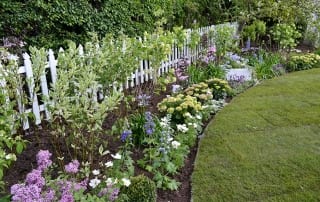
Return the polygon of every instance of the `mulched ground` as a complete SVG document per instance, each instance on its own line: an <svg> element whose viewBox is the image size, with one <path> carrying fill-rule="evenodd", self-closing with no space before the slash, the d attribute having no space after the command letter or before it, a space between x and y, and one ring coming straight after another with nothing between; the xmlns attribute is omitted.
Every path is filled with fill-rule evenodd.
<svg viewBox="0 0 320 202"><path fill-rule="evenodd" d="M5 171L4 180L6 183L6 189L8 194L10 191L10 186L24 180L26 176L36 165L36 161L35 156L40 149L46 149L53 153L52 159L56 159L54 152L53 144L51 143L52 139L46 124L44 122L41 126L35 127L31 130L24 132L25 139L29 141L27 148L18 157L17 161L12 164L9 169ZM174 178L182 184L177 191L161 190L157 190L157 202L187 202L191 200L191 176L193 169L193 165L197 151L197 145L191 148L188 156L185 161L185 165ZM168 95L170 94L171 86L167 86L167 91L160 94L152 94L148 109L149 112L157 113L156 107L159 102ZM121 113L111 113L104 122L103 127L106 130L110 129L113 124L118 118ZM112 152L117 151L122 142L113 137L109 137L108 141L113 143L108 144L108 149ZM142 92L150 93L148 88L150 84L148 84L139 89L134 89L125 93L135 95ZM144 174L148 176L151 175L136 165L135 174ZM135 154L131 157L135 160L141 158L141 154L133 152ZM67 153L67 149L62 146L62 151ZM132 106L130 110L134 110L137 106ZM60 140L62 145L64 145L63 140ZM66 158L66 163L70 160Z"/></svg>

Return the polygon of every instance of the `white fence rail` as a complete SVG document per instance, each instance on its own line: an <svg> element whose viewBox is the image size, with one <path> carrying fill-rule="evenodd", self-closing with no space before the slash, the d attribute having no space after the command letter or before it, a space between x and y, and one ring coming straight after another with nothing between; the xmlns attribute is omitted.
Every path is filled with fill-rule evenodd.
<svg viewBox="0 0 320 202"><path fill-rule="evenodd" d="M34 116L35 125L39 125L43 120L50 120L50 114L46 107L47 103L38 100L38 97L44 96L48 97L50 94L50 90L48 87L50 84L50 82L54 84L59 78L57 78L57 61L52 50L48 50L48 59L45 72L43 74L40 79L41 92L40 96L36 94L35 89L35 82L33 76L33 71L30 56L26 53L23 54L24 65L19 68L18 74L25 76L28 81L26 83L28 90L28 95L32 100L32 105L29 107L23 106L18 100L18 107L20 112L32 112ZM188 46L188 38L181 49L173 45L171 54L168 55L168 59L165 61L163 61L161 67L158 72L158 76L160 76L168 71L172 68L177 67L179 62L181 58L188 58L192 62L196 60L201 52L208 46L214 44L213 40L207 40L204 44L200 42L196 49L192 51ZM126 89L131 88L152 80L151 68L148 61L144 60L140 61L140 65L132 74L122 86ZM199 28L198 32L199 32L201 37L213 30L215 25ZM30 124L28 120L25 120L23 124L23 129L25 130L30 128ZM187 33L190 37L191 30L187 30ZM230 26L237 26L237 24L230 24ZM2 84L6 82L2 82Z"/></svg>

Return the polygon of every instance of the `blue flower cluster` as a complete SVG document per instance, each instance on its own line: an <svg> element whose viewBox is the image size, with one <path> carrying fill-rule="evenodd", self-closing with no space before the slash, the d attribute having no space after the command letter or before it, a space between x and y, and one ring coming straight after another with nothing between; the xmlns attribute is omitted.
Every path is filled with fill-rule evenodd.
<svg viewBox="0 0 320 202"><path fill-rule="evenodd" d="M125 142L127 139L132 133L132 131L130 130L124 130L121 135L120 140L123 142Z"/></svg>
<svg viewBox="0 0 320 202"><path fill-rule="evenodd" d="M147 135L152 135L155 130L155 124L153 120L153 118L151 112L145 112L145 119L146 121L144 125L144 128Z"/></svg>

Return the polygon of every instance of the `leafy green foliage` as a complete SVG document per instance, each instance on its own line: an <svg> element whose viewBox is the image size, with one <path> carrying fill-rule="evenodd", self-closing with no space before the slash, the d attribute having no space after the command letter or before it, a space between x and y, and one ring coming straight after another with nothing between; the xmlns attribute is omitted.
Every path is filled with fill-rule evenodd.
<svg viewBox="0 0 320 202"><path fill-rule="evenodd" d="M25 95L21 89L23 84L22 80L17 75L19 67L17 61L13 59L9 59L9 56L7 52L1 50L0 53L1 57L0 64L0 117L0 189L2 193L4 187L4 183L2 180L6 169L8 169L11 163L17 160L16 154L20 154L24 150L26 146L26 141L22 139L21 135L14 135L14 134L21 124L21 122L27 114L17 112L16 107L18 99L22 103L27 103L27 99L25 99Z"/></svg>
<svg viewBox="0 0 320 202"><path fill-rule="evenodd" d="M221 66L214 64L214 62L209 62L211 63L205 64L199 63L193 64L189 67L188 68L189 82L190 84L194 84L199 83L212 78L224 78L225 76L225 72Z"/></svg>
<svg viewBox="0 0 320 202"><path fill-rule="evenodd" d="M284 65L283 67L284 62L282 57L281 54L277 53L267 52L260 50L257 55L258 56L252 57L251 56L249 62L251 66L253 66L255 70L256 76L259 79L269 79L274 77L277 76L283 75L285 72Z"/></svg>
<svg viewBox="0 0 320 202"><path fill-rule="evenodd" d="M174 5L171 0L141 1L143 0L133 1L102 0L96 1L87 0L71 1L59 0L55 1L37 0L31 0L23 2L16 0L3 0L0 4L1 15L0 30L0 37L15 36L21 38L30 45L43 46L53 48L57 48L62 45L66 46L65 39L72 40L78 43L82 43L90 38L90 32L97 32L100 37L108 33L115 35L122 32L131 36L142 36L145 31L152 32L156 26L156 22L163 20L168 27L172 27L172 21L171 16L174 11L173 7Z"/></svg>
<svg viewBox="0 0 320 202"><path fill-rule="evenodd" d="M52 90L50 94L50 103L54 103L54 105L47 105L52 116L50 123L52 128L51 133L53 137L60 138L65 138L67 146L73 153L75 159L92 162L95 155L98 151L95 145L101 142L100 138L103 134L102 124L109 112L116 108L123 95L116 91L111 91L108 85L110 81L106 80L101 87L99 82L102 71L109 71L105 67L100 65L99 60L94 56L101 51L92 44L87 44L83 54L79 54L80 48L77 48L75 44L70 42L68 49L59 53L58 57L57 82L52 85ZM97 99L97 93L100 91L104 95L103 99ZM57 149L58 156L62 156Z"/></svg>
<svg viewBox="0 0 320 202"><path fill-rule="evenodd" d="M215 78L205 81L208 86L208 88L212 90L213 99L218 100L223 99L230 95L231 93L231 88L226 80Z"/></svg>
<svg viewBox="0 0 320 202"><path fill-rule="evenodd" d="M260 20L255 20L252 24L248 25L247 25L243 28L242 33L241 32L243 38L247 40L248 39L253 40L251 41L255 41L260 38L259 37L264 35L266 32L266 23Z"/></svg>
<svg viewBox="0 0 320 202"><path fill-rule="evenodd" d="M295 25L293 24L286 24L282 23L282 24L279 23L275 25L271 31L272 37L273 35L273 40L279 43L279 47L282 49L289 49L289 50L293 48L297 45L297 38L298 40L301 36L301 33L297 30Z"/></svg>
<svg viewBox="0 0 320 202"><path fill-rule="evenodd" d="M147 177L143 175L141 175L130 178L132 184L128 187L123 187L121 190L120 201L137 202L155 202L156 200L156 187L154 182ZM121 196L122 194L126 195L127 198L125 200L121 200Z"/></svg>
<svg viewBox="0 0 320 202"><path fill-rule="evenodd" d="M216 25L214 32L214 38L216 49L217 63L219 64L221 61L223 56L225 56L226 52L234 50L237 46L237 40L235 39L236 27L231 26L226 24Z"/></svg>

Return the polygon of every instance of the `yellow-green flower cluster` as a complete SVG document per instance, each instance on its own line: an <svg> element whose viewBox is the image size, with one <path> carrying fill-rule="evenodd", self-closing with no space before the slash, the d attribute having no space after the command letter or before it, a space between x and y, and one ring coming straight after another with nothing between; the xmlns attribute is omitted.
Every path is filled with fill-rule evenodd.
<svg viewBox="0 0 320 202"><path fill-rule="evenodd" d="M177 95L163 99L157 106L159 111L162 112L172 114L176 117L180 117L182 118L184 113L189 112L189 113L194 114L198 111L202 110L202 106L201 103L196 100L198 99L189 95L179 94L177 94Z"/></svg>
<svg viewBox="0 0 320 202"><path fill-rule="evenodd" d="M312 53L307 53L309 54L299 55L293 56L292 55L291 60L295 62L300 62L307 63L313 65L314 65L320 62L320 56L316 54Z"/></svg>
<svg viewBox="0 0 320 202"><path fill-rule="evenodd" d="M202 103L204 103L208 100L212 99L213 97L212 93L212 89L209 88L207 83L201 82L202 83L194 84L186 89L184 91L185 94L198 98L196 99Z"/></svg>
<svg viewBox="0 0 320 202"><path fill-rule="evenodd" d="M232 90L227 81L222 79L217 78L213 78L206 81L206 82L209 88L212 89L213 98L217 100L225 98L226 96L230 94Z"/></svg>
<svg viewBox="0 0 320 202"><path fill-rule="evenodd" d="M291 56L289 64L289 68L290 68L293 70L299 70L310 69L314 67L316 65L320 63L320 56L316 54L312 53L306 53L308 54L298 55Z"/></svg>

